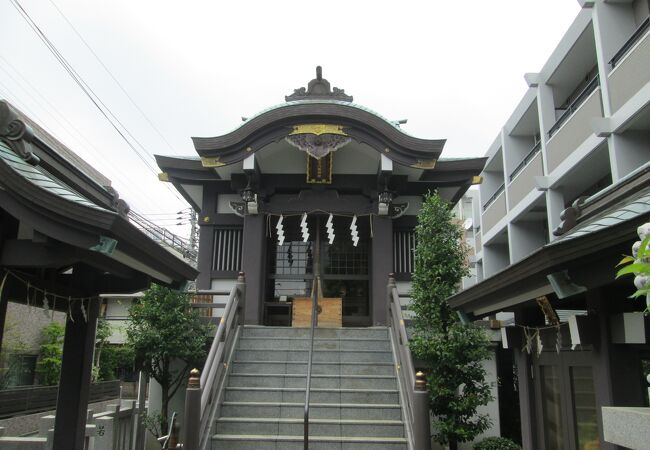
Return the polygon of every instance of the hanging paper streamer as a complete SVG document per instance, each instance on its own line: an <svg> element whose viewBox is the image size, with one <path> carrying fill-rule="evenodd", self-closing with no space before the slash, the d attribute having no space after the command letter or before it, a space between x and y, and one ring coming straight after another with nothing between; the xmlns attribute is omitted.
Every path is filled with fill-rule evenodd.
<svg viewBox="0 0 650 450"><path fill-rule="evenodd" d="M537 350L537 356L539 357L540 353L541 354L543 347L543 345L539 330L536 331Z"/></svg>
<svg viewBox="0 0 650 450"><path fill-rule="evenodd" d="M282 246L284 242L285 239L283 225L283 217L281 214L280 217L276 225L277 236L278 240L278 245Z"/></svg>
<svg viewBox="0 0 650 450"><path fill-rule="evenodd" d="M524 334L525 344L523 348L523 349L526 353L531 354L532 348L533 343L534 333L531 333L528 327L524 327Z"/></svg>
<svg viewBox="0 0 650 450"><path fill-rule="evenodd" d="M556 352L559 354L561 350L562 346L562 335L561 330L559 325L557 326L556 343ZM575 346L571 348L573 350Z"/></svg>
<svg viewBox="0 0 650 450"><path fill-rule="evenodd" d="M47 296L47 291L44 291L43 302L43 311L45 316L48 317L49 303Z"/></svg>
<svg viewBox="0 0 650 450"><path fill-rule="evenodd" d="M82 299L81 304L81 312L85 323L86 321L87 323L87 315L84 301Z"/></svg>
<svg viewBox="0 0 650 450"><path fill-rule="evenodd" d="M300 224L302 232L303 243L304 242L308 242L309 238L309 233L307 221L307 213L304 213Z"/></svg>
<svg viewBox="0 0 650 450"><path fill-rule="evenodd" d="M355 248L358 244L359 240L357 228L356 223L357 219L357 215L354 215L350 226L351 234L353 245Z"/></svg>
<svg viewBox="0 0 650 450"><path fill-rule="evenodd" d="M333 214L330 213L328 219L326 223L326 227L328 236L328 240L330 245L334 242L335 235L333 227Z"/></svg>
<svg viewBox="0 0 650 450"><path fill-rule="evenodd" d="M68 300L68 316L73 323L74 323L74 320L72 312L72 299L69 295Z"/></svg>

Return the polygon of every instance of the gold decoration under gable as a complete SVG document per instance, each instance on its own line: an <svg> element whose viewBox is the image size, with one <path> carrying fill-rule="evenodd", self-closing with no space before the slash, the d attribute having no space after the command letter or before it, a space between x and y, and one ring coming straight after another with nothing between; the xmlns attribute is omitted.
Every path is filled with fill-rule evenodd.
<svg viewBox="0 0 650 450"><path fill-rule="evenodd" d="M348 135L343 131L343 127L339 125L325 124L303 124L294 126L291 135L302 134L315 134L313 135L332 134L346 136Z"/></svg>
<svg viewBox="0 0 650 450"><path fill-rule="evenodd" d="M414 164L411 165L411 167L415 168L429 170L427 169L432 169L435 167L436 163L436 159L433 159L429 160L419 160Z"/></svg>
<svg viewBox="0 0 650 450"><path fill-rule="evenodd" d="M158 174L158 180L164 182L169 182L169 177L168 173L164 172Z"/></svg>
<svg viewBox="0 0 650 450"><path fill-rule="evenodd" d="M201 157L201 163L203 167L210 168L221 167L226 165L225 163L221 162L220 161L220 157L218 156L216 157Z"/></svg>
<svg viewBox="0 0 650 450"><path fill-rule="evenodd" d="M483 181L483 177L479 176L473 176L472 179L472 185L477 185L482 183Z"/></svg>

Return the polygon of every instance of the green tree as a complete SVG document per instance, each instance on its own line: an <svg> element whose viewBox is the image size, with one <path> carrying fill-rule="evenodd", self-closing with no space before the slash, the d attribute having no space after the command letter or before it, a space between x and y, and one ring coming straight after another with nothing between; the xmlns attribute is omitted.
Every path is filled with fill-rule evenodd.
<svg viewBox="0 0 650 450"><path fill-rule="evenodd" d="M190 370L201 363L206 353L205 348L210 328L203 324L196 313L190 310L188 294L176 291L153 284L142 298L129 309L130 320L126 330L128 343L133 349L137 366L146 374L160 384L162 392L161 425L162 430L167 430L169 401L188 378Z"/></svg>
<svg viewBox="0 0 650 450"><path fill-rule="evenodd" d="M123 368L133 370L134 366L134 352L130 345L126 344L122 344L114 345L106 345L103 350L101 356L98 373L98 379L102 381L109 381L117 379L117 370Z"/></svg>
<svg viewBox="0 0 650 450"><path fill-rule="evenodd" d="M108 340L112 333L112 329L110 324L105 318L99 318L97 324L95 342L95 351L93 368L92 373L92 377L93 383L103 379L100 374L101 370L102 354L104 347L108 344Z"/></svg>
<svg viewBox="0 0 650 450"><path fill-rule="evenodd" d="M36 371L39 376L39 383L42 385L56 385L59 381L61 369L61 361L63 350L63 340L65 332L65 327L57 322L52 322L43 329L43 337L41 347L40 345L39 359L36 366Z"/></svg>
<svg viewBox="0 0 650 450"><path fill-rule="evenodd" d="M411 308L415 314L414 322L414 335L411 341L411 349L414 357L423 361L429 368L426 372L430 396L430 409L435 418L433 437L439 444L448 445L453 450L457 448L457 443L470 441L490 426L489 416L477 413L477 407L488 403L491 399L490 387L485 380L485 370L481 362L490 357L489 342L485 331L471 324L463 324L447 302L447 298L456 292L461 278L468 274L467 252L461 227L454 221L450 207L436 192L425 197L416 228L415 270L413 275Z"/></svg>

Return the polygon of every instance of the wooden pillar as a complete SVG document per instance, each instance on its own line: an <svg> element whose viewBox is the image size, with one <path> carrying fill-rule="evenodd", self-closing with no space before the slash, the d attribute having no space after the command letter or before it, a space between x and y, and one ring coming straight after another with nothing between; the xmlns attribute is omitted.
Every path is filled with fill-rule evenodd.
<svg viewBox="0 0 650 450"><path fill-rule="evenodd" d="M242 270L246 274L247 284L245 295L245 323L252 325L260 324L261 320L261 306L264 296L266 251L265 222L265 215L246 215L244 219L244 225L243 230L244 238L242 254Z"/></svg>
<svg viewBox="0 0 650 450"><path fill-rule="evenodd" d="M196 280L196 285L197 289L211 289L211 277L214 255L214 232L215 234L214 220L217 209L217 196L215 192L204 185L203 192L203 199L202 210L199 215L199 239L198 266L199 274Z"/></svg>
<svg viewBox="0 0 650 450"><path fill-rule="evenodd" d="M84 319L79 302L72 307L72 317L67 317L65 332L60 382L58 392L53 446L53 450L84 450L85 430L95 337L99 307L99 300L95 298L87 302L86 309L87 320Z"/></svg>
<svg viewBox="0 0 650 450"><path fill-rule="evenodd" d="M514 358L516 362L518 375L519 400L521 427L522 447L526 449L532 449L537 447L536 419L535 386L535 381L533 377L533 369L530 355L518 348L514 348ZM527 309L522 309L515 311L515 323L522 325L536 326L544 323L544 317L539 308L535 307L531 307Z"/></svg>
<svg viewBox="0 0 650 450"><path fill-rule="evenodd" d="M372 324L375 326L382 326L387 324L387 315L388 299L386 295L386 284L388 280L388 276L393 270L393 237L392 220L387 217L371 216L373 235L371 241L371 304Z"/></svg>

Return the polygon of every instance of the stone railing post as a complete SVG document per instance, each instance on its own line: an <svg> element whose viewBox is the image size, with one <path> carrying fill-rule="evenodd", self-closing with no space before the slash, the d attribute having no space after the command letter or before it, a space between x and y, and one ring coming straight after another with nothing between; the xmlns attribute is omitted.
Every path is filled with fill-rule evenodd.
<svg viewBox="0 0 650 450"><path fill-rule="evenodd" d="M429 394L426 385L426 381L423 373L420 371L416 373L415 389L413 393L412 414L413 412L413 434L415 446L415 450L431 450L430 416L429 407Z"/></svg>
<svg viewBox="0 0 650 450"><path fill-rule="evenodd" d="M246 286L245 279L245 272L239 272L237 280L235 286L238 291L239 301L239 316L238 325L244 325L245 307Z"/></svg>
<svg viewBox="0 0 650 450"><path fill-rule="evenodd" d="M201 398L200 371L197 369L192 369L186 391L184 419L183 424L183 428L184 432L182 441L184 450L198 450L200 439L201 409Z"/></svg>

